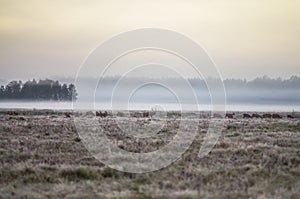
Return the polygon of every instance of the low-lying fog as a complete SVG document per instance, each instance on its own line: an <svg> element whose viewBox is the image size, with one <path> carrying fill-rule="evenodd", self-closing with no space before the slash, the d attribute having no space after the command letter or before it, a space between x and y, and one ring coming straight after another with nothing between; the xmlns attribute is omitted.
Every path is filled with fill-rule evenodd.
<svg viewBox="0 0 300 199"><path fill-rule="evenodd" d="M78 97L81 101L89 97L89 90L93 89L96 101L101 102L110 102L111 100L120 101L127 101L139 103L149 103L153 102L162 103L176 103L178 98L183 100L188 103L193 101L192 97L186 83L182 80L178 79L150 79L128 78L118 82L119 78L106 78L98 82L98 86L95 85L96 80L87 79L79 81L81 83L76 85L79 94ZM224 86L228 105L229 104L275 104L300 105L300 78L295 76L287 80L276 79L272 79L265 77L256 79L252 81L240 80L224 80ZM188 81L191 89L195 92L197 99L200 104L205 104L210 103L211 98L205 81L197 79L189 79ZM206 81L213 84L215 80L210 80ZM179 93L175 93L174 89L180 91Z"/></svg>

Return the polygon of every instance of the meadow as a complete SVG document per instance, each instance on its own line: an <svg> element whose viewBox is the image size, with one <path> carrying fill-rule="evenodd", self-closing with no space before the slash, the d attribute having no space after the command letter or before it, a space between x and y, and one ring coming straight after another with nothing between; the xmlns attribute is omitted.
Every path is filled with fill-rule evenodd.
<svg viewBox="0 0 300 199"><path fill-rule="evenodd" d="M300 113L293 113L295 118L287 118L287 113L279 113L284 117L279 119L251 118L245 119L240 116L244 113L236 112L236 118L226 120L226 125L218 142L208 156L200 159L197 155L207 129L209 119L207 115L199 119L199 129L196 138L188 150L183 154L181 158L169 166L154 172L142 174L125 173L109 168L91 156L77 133L73 118L76 114L68 114L62 111L38 110L15 110L17 114L8 114L7 110L0 110L0 198L173 198L261 198L300 198ZM119 147L129 151L140 152L147 152L155 150L168 142L174 135L174 130L178 128L179 118L170 114L168 122L157 134L154 141L138 141L130 139L118 130L113 118L109 115L104 118L98 118L100 126L104 126L107 134L113 139L118 139ZM151 118L134 118L142 124L149 122ZM129 119L120 115L119 119ZM148 147L140 147L145 143Z"/></svg>

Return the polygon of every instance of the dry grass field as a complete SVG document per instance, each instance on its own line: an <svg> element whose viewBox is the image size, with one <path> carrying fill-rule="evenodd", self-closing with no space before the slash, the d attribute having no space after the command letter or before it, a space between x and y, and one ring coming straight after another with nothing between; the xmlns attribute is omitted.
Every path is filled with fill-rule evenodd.
<svg viewBox="0 0 300 199"><path fill-rule="evenodd" d="M199 133L189 149L180 159L164 169L144 174L133 174L120 172L109 168L92 157L84 146L76 131L75 125L72 117L67 117L63 112L45 111L18 111L19 115L9 115L3 109L0 113L0 198L173 198L294 198L300 198L300 116L287 119L284 112L284 119L244 119L240 117L226 120L226 127L217 144L208 156L199 159L197 155L208 126L208 118L202 118L199 122ZM124 139L119 146L127 150L136 152L140 151L145 152L157 149L173 136L172 131L178 127L178 119L171 119L158 134L159 139L154 142L149 142L146 149L135 141L129 142L128 138ZM112 119L109 115L105 118L99 118L99 125L104 126L107 132L112 138L119 139L123 136L118 130ZM239 116L243 113L235 113ZM146 121L142 119L138 121Z"/></svg>

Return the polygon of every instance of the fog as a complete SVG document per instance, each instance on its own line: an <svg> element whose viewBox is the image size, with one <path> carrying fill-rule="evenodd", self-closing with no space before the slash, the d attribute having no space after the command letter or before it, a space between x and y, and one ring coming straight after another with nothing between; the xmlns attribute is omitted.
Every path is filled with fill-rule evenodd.
<svg viewBox="0 0 300 199"><path fill-rule="evenodd" d="M81 85L76 85L78 92L80 101L88 98L86 91L91 88L95 89L94 96L96 102L110 102L112 101L138 103L177 103L180 97L185 103L189 103L193 101L192 96L185 93L185 89L178 93L174 93L170 87L175 87L179 90L184 89L184 84L177 78L152 79L138 78L126 78L122 80L122 83L118 82L121 79L118 77L103 78L99 81L87 78L80 81ZM227 79L223 81L227 100L227 104L257 104L300 105L300 77L294 76L288 79L280 79L282 78L272 79L265 76L251 81L236 79ZM213 84L215 80L211 78L205 81L198 79L189 79L187 80L192 90L194 91L199 104L209 104L211 99L207 84ZM133 88L129 96L126 92L128 87ZM97 85L93 85L95 81L99 83ZM141 82L149 82L145 84L141 84ZM71 81L65 79L64 81Z"/></svg>

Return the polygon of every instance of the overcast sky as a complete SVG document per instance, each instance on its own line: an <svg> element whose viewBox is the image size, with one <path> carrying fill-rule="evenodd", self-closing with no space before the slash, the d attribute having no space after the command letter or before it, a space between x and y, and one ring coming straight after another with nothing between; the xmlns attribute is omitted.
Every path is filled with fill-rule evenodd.
<svg viewBox="0 0 300 199"><path fill-rule="evenodd" d="M54 76L74 77L79 66L92 49L105 39L115 34L134 29L147 27L171 29L187 35L206 49L218 67L224 78L243 78L252 79L258 76L267 75L271 77L281 77L286 78L292 75L300 75L300 0L176 0L109 0L105 1L97 0L35 0L0 0L0 79L13 79L42 78Z"/></svg>

